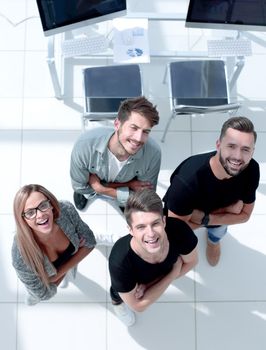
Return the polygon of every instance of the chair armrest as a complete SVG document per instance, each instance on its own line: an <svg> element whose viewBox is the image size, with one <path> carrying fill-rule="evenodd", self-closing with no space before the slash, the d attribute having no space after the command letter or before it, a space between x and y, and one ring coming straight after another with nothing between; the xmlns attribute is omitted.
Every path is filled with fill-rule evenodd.
<svg viewBox="0 0 266 350"><path fill-rule="evenodd" d="M220 113L226 112L232 110L238 110L238 108L242 105L239 103L229 103L229 104L213 106L201 106L183 105L179 105L175 106L174 111L178 114L204 114L216 112L222 112Z"/></svg>
<svg viewBox="0 0 266 350"><path fill-rule="evenodd" d="M82 117L84 118L82 119L87 119L93 121L103 120L108 119L115 119L117 116L117 112L85 112L87 113L83 113Z"/></svg>

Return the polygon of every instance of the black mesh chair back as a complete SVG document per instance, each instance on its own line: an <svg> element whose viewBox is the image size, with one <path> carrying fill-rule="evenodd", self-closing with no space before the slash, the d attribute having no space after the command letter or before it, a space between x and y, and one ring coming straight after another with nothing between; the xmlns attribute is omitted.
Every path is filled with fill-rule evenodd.
<svg viewBox="0 0 266 350"><path fill-rule="evenodd" d="M228 94L226 73L224 61L220 60L196 60L194 61L189 61L171 62L169 66L170 70L171 89L172 97L174 100L175 105L213 106L218 105L223 105L228 103Z"/></svg>
<svg viewBox="0 0 266 350"><path fill-rule="evenodd" d="M137 97L142 95L142 88L140 68L138 64L132 65L124 65L96 67L92 67L84 69L84 80L85 102L85 110L84 119L97 120L115 118L121 102L127 98Z"/></svg>
<svg viewBox="0 0 266 350"><path fill-rule="evenodd" d="M204 59L206 60L190 60L184 61L182 60L169 63L168 68L169 75L170 103L171 113L166 124L161 141L164 142L171 122L177 115L188 115L190 116L196 114L236 112L241 105L238 103L229 103L228 86L225 62L217 59L213 60Z"/></svg>

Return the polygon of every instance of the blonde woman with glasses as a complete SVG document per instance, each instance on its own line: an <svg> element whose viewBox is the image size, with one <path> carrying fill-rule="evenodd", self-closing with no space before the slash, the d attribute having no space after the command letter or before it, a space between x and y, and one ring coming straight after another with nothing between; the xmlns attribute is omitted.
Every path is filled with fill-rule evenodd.
<svg viewBox="0 0 266 350"><path fill-rule="evenodd" d="M96 244L95 238L93 233L87 224L82 221L74 206L70 202L57 200L54 195L41 185L31 184L22 187L15 196L14 203L14 213L16 224L16 233L13 244L12 251L12 262L19 278L26 288L29 293L25 301L28 305L33 305L43 300L47 300L54 296L57 291L57 287L71 270L75 271L77 264L87 256L92 251Z"/></svg>

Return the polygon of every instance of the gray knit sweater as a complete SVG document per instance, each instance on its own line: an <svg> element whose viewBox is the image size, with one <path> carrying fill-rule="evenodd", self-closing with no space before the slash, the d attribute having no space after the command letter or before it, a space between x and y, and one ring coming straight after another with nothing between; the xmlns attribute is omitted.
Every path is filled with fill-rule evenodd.
<svg viewBox="0 0 266 350"><path fill-rule="evenodd" d="M75 248L74 254L76 253L79 247L80 238L85 238L85 246L90 248L95 246L96 242L93 233L87 224L82 221L78 213L72 203L65 201L60 201L60 215L56 222L74 246ZM14 238L12 249L12 263L16 271L18 277L25 286L29 293L34 296L38 300L45 300L49 299L57 293L57 285L53 283L50 284L50 288L46 287L41 280L31 269L25 262L22 257L17 245L16 236ZM45 269L49 277L50 277L56 274L56 270L53 265L49 260L47 256L45 256Z"/></svg>

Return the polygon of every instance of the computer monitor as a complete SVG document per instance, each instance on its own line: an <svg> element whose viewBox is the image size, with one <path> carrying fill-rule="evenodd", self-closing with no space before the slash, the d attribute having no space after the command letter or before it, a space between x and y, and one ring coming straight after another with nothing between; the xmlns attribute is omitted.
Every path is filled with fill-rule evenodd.
<svg viewBox="0 0 266 350"><path fill-rule="evenodd" d="M38 9L39 11L44 34L46 36L52 35L70 30L76 29L82 27L99 22L109 20L126 14L126 0L37 0Z"/></svg>
<svg viewBox="0 0 266 350"><path fill-rule="evenodd" d="M266 2L263 0L190 0L186 20L186 27L199 28L221 29L255 31L266 31Z"/></svg>

